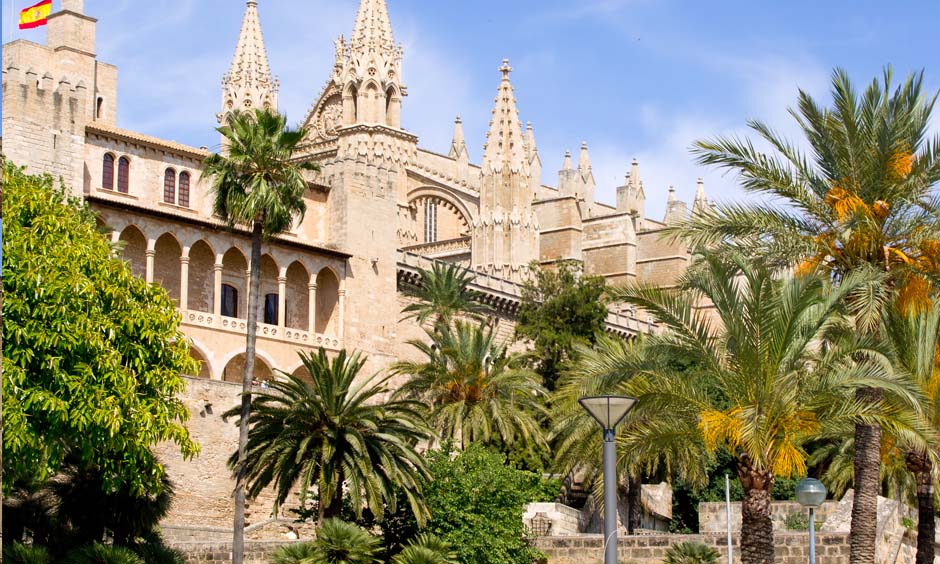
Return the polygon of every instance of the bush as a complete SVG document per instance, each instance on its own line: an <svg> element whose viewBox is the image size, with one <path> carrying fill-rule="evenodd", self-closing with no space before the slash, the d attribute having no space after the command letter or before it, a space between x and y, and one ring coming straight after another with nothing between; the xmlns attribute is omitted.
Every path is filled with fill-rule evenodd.
<svg viewBox="0 0 940 564"><path fill-rule="evenodd" d="M455 547L459 561L464 564L531 564L540 554L528 545L525 538L522 517L525 505L545 495L542 478L536 474L515 469L506 464L505 457L474 443L453 459L450 447L432 451L427 454L431 478L424 488L424 494L432 516L427 529Z"/></svg>
<svg viewBox="0 0 940 564"><path fill-rule="evenodd" d="M789 530L800 531L804 531L808 530L809 524L809 519L807 514L802 512L794 512L787 515L784 521L784 526ZM823 522L818 518L814 520L814 530L819 531Z"/></svg>
<svg viewBox="0 0 940 564"><path fill-rule="evenodd" d="M717 564L720 553L714 549L700 542L684 542L671 546L666 553L665 564Z"/></svg>
<svg viewBox="0 0 940 564"><path fill-rule="evenodd" d="M11 545L4 545L2 552L2 560L8 564L52 564L52 558L47 549L40 546L28 546L21 543L14 543Z"/></svg>
<svg viewBox="0 0 940 564"><path fill-rule="evenodd" d="M437 536L425 533L420 535L408 546L393 559L393 564L458 564L457 556L450 544Z"/></svg>
<svg viewBox="0 0 940 564"><path fill-rule="evenodd" d="M127 548L112 546L107 546L100 543L95 543L73 550L67 554L62 564L146 564L143 560Z"/></svg>

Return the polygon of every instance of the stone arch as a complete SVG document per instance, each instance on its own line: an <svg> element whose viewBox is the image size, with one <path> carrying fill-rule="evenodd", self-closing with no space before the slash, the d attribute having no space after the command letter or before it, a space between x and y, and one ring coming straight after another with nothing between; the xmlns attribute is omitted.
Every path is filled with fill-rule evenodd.
<svg viewBox="0 0 940 564"><path fill-rule="evenodd" d="M316 294L316 321L315 332L321 334L338 335L339 300L339 278L331 268L325 266L318 274L316 280L317 287Z"/></svg>
<svg viewBox="0 0 940 564"><path fill-rule="evenodd" d="M181 285L180 258L182 254L182 247L172 233L165 233L157 239L155 246L154 267L154 282L165 288L172 299L179 305Z"/></svg>
<svg viewBox="0 0 940 564"><path fill-rule="evenodd" d="M371 79L364 83L359 91L359 122L374 123L385 123L385 94L377 80Z"/></svg>
<svg viewBox="0 0 940 564"><path fill-rule="evenodd" d="M261 270L260 275L260 293L258 303L258 320L261 322L276 325L278 317L277 306L279 299L279 268L272 256L268 254L264 254L261 258L260 265ZM273 296L273 318L269 319L266 314L268 296Z"/></svg>
<svg viewBox="0 0 940 564"><path fill-rule="evenodd" d="M241 352L234 355L225 365L222 375L222 379L227 382L240 383L243 381L244 373L245 352ZM255 382L274 381L274 374L271 367L273 363L259 352L256 352L254 370L253 369Z"/></svg>
<svg viewBox="0 0 940 564"><path fill-rule="evenodd" d="M189 345L189 355L200 364L196 374L191 376L203 379L212 379L212 373L211 366L207 359L207 356L201 347L199 347L191 338Z"/></svg>
<svg viewBox="0 0 940 564"><path fill-rule="evenodd" d="M124 244L122 251L122 256L125 261L129 263L132 273L139 278L145 278L146 274L146 262L147 240L142 231L137 227L133 225L129 225L122 230L119 240Z"/></svg>
<svg viewBox="0 0 940 564"><path fill-rule="evenodd" d="M299 261L294 261L287 269L285 308L286 310L285 325L290 328L304 330L309 330L309 288L310 274L306 267Z"/></svg>
<svg viewBox="0 0 940 564"><path fill-rule="evenodd" d="M399 89L396 85L392 84L386 89L385 98L386 96L385 119L385 124L391 127L399 128L401 123L401 112L402 100Z"/></svg>
<svg viewBox="0 0 940 564"><path fill-rule="evenodd" d="M215 254L211 246L205 240L199 240L191 246L189 254L188 289L188 304L181 304L181 308L209 313L213 313L214 299L214 274Z"/></svg>
<svg viewBox="0 0 940 564"><path fill-rule="evenodd" d="M347 84L342 96L343 104L343 121L345 125L351 125L357 122L359 107L359 93L354 83L351 82Z"/></svg>
<svg viewBox="0 0 940 564"><path fill-rule="evenodd" d="M308 383L312 383L312 378L310 374L305 365L302 363L290 372L291 376L292 375L299 378Z"/></svg>
<svg viewBox="0 0 940 564"><path fill-rule="evenodd" d="M463 203L441 190L431 188L416 190L409 194L409 205L413 206L416 211L416 229L419 243L425 243L458 238L469 235L471 231L469 213Z"/></svg>
<svg viewBox="0 0 940 564"><path fill-rule="evenodd" d="M242 319L246 319L247 309L247 281L248 263L244 254L236 247L231 247L224 254L222 260L222 284L234 289L235 293L234 300L234 311L226 309L226 293L223 289L222 301L222 315L233 314L228 316Z"/></svg>

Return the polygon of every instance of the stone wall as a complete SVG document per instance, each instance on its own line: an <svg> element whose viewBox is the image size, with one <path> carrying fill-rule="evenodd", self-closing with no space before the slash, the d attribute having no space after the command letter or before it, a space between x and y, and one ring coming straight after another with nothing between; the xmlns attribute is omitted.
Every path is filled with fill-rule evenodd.
<svg viewBox="0 0 940 564"><path fill-rule="evenodd" d="M183 552L186 564L230 564L232 560L231 549L231 542L227 543L181 543L171 544L172 548ZM281 546L288 543L284 541L256 541L245 543L245 564L269 564L272 560L273 553Z"/></svg>
<svg viewBox="0 0 940 564"><path fill-rule="evenodd" d="M726 529L726 508L724 502L699 503L698 513L699 517L699 532L704 533L724 533ZM785 521L788 516L795 513L802 514L808 518L808 510L799 505L799 503L790 501L774 501L771 506L771 516L775 531L786 531ZM828 501L815 510L815 518L823 524L835 510L839 502ZM732 531L740 531L741 525L741 502L732 502L731 507Z"/></svg>
<svg viewBox="0 0 940 564"><path fill-rule="evenodd" d="M684 542L701 542L713 547L722 554L721 562L727 562L726 536L716 534L690 535L656 534L621 537L619 541L618 559L625 564L661 564L670 546ZM563 537L542 537L534 540L534 546L542 551L547 557L546 564L600 564L603 560L603 535L579 535ZM804 533L778 533L774 535L775 547L775 564L804 564L808 559L808 535ZM817 535L817 564L843 564L849 561L849 543L848 534L834 533ZM734 535L732 541L736 562L740 562L739 535Z"/></svg>

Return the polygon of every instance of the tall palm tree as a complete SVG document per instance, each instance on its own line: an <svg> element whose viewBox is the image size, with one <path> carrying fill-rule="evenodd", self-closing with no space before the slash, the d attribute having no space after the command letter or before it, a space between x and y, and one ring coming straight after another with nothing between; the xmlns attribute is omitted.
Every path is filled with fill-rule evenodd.
<svg viewBox="0 0 940 564"><path fill-rule="evenodd" d="M663 334L648 336L649 363L629 385L639 401L635 416L646 422L624 432L625 445L644 445L648 450L677 442L701 442L710 452L723 447L733 454L736 474L744 490L741 538L742 561L748 564L771 564L774 554L770 502L774 478L804 474L806 457L803 444L827 426L858 420L891 425L900 434L914 434L906 420L886 418L883 408L853 401L856 388L875 385L903 394L905 390L878 361L856 362L854 358L879 358L862 343L847 339L854 333L839 313L846 295L867 281L853 275L831 289L820 276L779 279L767 264L749 262L737 254L707 254L681 278L677 289L634 287L612 290L612 299L636 305L662 322ZM667 362L679 355L691 359L700 369L690 373L677 370ZM715 305L711 314L699 307L704 299Z"/></svg>
<svg viewBox="0 0 940 564"><path fill-rule="evenodd" d="M885 333L889 335L894 346L896 366L912 378L917 385L922 398L921 411L931 429L940 429L940 301L936 300L928 307L918 311L901 312L896 308L890 308ZM920 445L904 445L903 452L907 470L913 475L918 509L918 535L916 564L933 564L935 555L935 484L938 476L937 449L940 445L935 444L933 449Z"/></svg>
<svg viewBox="0 0 940 564"><path fill-rule="evenodd" d="M894 89L890 67L881 81L875 79L860 96L844 70L834 70L832 81L833 107L825 107L800 90L797 109L790 110L805 137L803 146L785 139L759 120L748 124L773 151L765 154L749 140L726 138L696 142L693 149L700 163L735 171L746 191L774 199L774 203L720 205L713 213L699 214L672 232L694 245L710 246L722 240L786 265L798 265L799 271L823 271L838 280L861 267L886 271L886 286L899 288L903 304L922 304L940 274L940 200L934 191L940 178L940 138L928 139L928 124L936 98L923 95L923 73L908 76L901 85ZM874 563L881 429L875 424L859 423L855 430L855 490L851 536L851 564ZM880 389L859 389L859 400L875 404L883 397ZM878 330L878 316L868 316L864 329Z"/></svg>
<svg viewBox="0 0 940 564"><path fill-rule="evenodd" d="M430 270L418 268L419 280L416 287L408 289L408 293L419 300L405 307L401 313L407 313L406 319L415 318L422 326L430 320L433 327L440 323L447 325L458 315L463 314L478 320L491 311L489 307L479 302L479 294L468 287L475 275L469 270L452 263L445 263L441 261L434 261Z"/></svg>
<svg viewBox="0 0 940 564"><path fill-rule="evenodd" d="M274 486L276 507L283 503L292 491L299 490L302 504L309 498L311 487L316 486L319 497L319 522L337 516L342 508L344 489L357 515L366 505L380 520L387 505L394 512L397 491L403 491L419 521L423 523L427 513L420 494L420 483L429 476L424 461L415 449L416 444L429 438L420 402L403 398L382 399L389 396L388 377L374 376L355 382L366 361L358 352L350 356L342 349L331 361L322 347L317 353L300 353L301 360L311 377L310 381L283 373L285 381L275 381L257 393L249 421L250 427L246 454L240 466L238 452L232 455L228 464L246 475L249 496L255 497L269 486ZM235 415L237 408L227 414Z"/></svg>
<svg viewBox="0 0 940 564"><path fill-rule="evenodd" d="M546 412L541 399L545 394L536 373L525 367L522 356L509 352L507 344L499 342L494 327L488 324L478 325L457 320L451 325L438 324L436 329L427 331L431 343L414 339L408 342L427 358L421 362L398 362L393 369L397 374L408 374L411 378L399 388L399 396L419 399L431 406L433 425L441 437L459 440L462 448L467 442L488 442L497 437L507 446L518 440L545 443L538 419Z"/></svg>
<svg viewBox="0 0 940 564"><path fill-rule="evenodd" d="M299 163L295 161L299 145L306 135L306 130L287 128L285 116L259 109L252 112L233 112L228 116L224 125L218 129L228 144L228 155L212 154L204 160L203 176L212 178L213 212L229 224L250 227L252 235L247 330L242 399L239 423L239 459L244 459L251 405L251 390L256 352L255 347L260 286L261 240L288 231L297 217L302 218L306 208L303 197L307 184L302 171L318 169L314 163ZM245 476L240 472L236 475L233 551L233 564L241 564L244 558Z"/></svg>

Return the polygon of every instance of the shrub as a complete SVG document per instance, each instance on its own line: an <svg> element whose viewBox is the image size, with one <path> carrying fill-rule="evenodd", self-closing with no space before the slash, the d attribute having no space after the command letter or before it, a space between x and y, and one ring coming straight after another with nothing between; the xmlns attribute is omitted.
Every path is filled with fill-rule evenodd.
<svg viewBox="0 0 940 564"><path fill-rule="evenodd" d="M393 564L458 564L457 556L450 544L439 537L426 533L418 536L393 559Z"/></svg>
<svg viewBox="0 0 940 564"><path fill-rule="evenodd" d="M114 546L107 546L100 543L96 543L73 550L67 554L62 564L146 564L142 559L130 550L126 548Z"/></svg>
<svg viewBox="0 0 940 564"><path fill-rule="evenodd" d="M51 564L52 560L51 556L46 548L39 546L30 546L20 543L14 543L11 545L4 545L2 552L2 560L8 564Z"/></svg>
<svg viewBox="0 0 940 564"><path fill-rule="evenodd" d="M317 538L313 543L314 549L310 564L372 564L379 552L380 540L358 526L336 519L327 519L317 532Z"/></svg>
<svg viewBox="0 0 940 564"><path fill-rule="evenodd" d="M787 515L784 522L785 527L789 530L800 531L804 531L808 530L809 524L809 520L808 515L802 512L794 512ZM822 525L822 521L817 518L814 521L814 530L819 531Z"/></svg>
<svg viewBox="0 0 940 564"><path fill-rule="evenodd" d="M301 564L312 559L316 552L316 548L313 542L305 542L289 544L283 546L277 549L273 555L273 564Z"/></svg>
<svg viewBox="0 0 940 564"><path fill-rule="evenodd" d="M720 553L714 549L700 542L684 542L671 546L666 553L665 564L717 564Z"/></svg>

